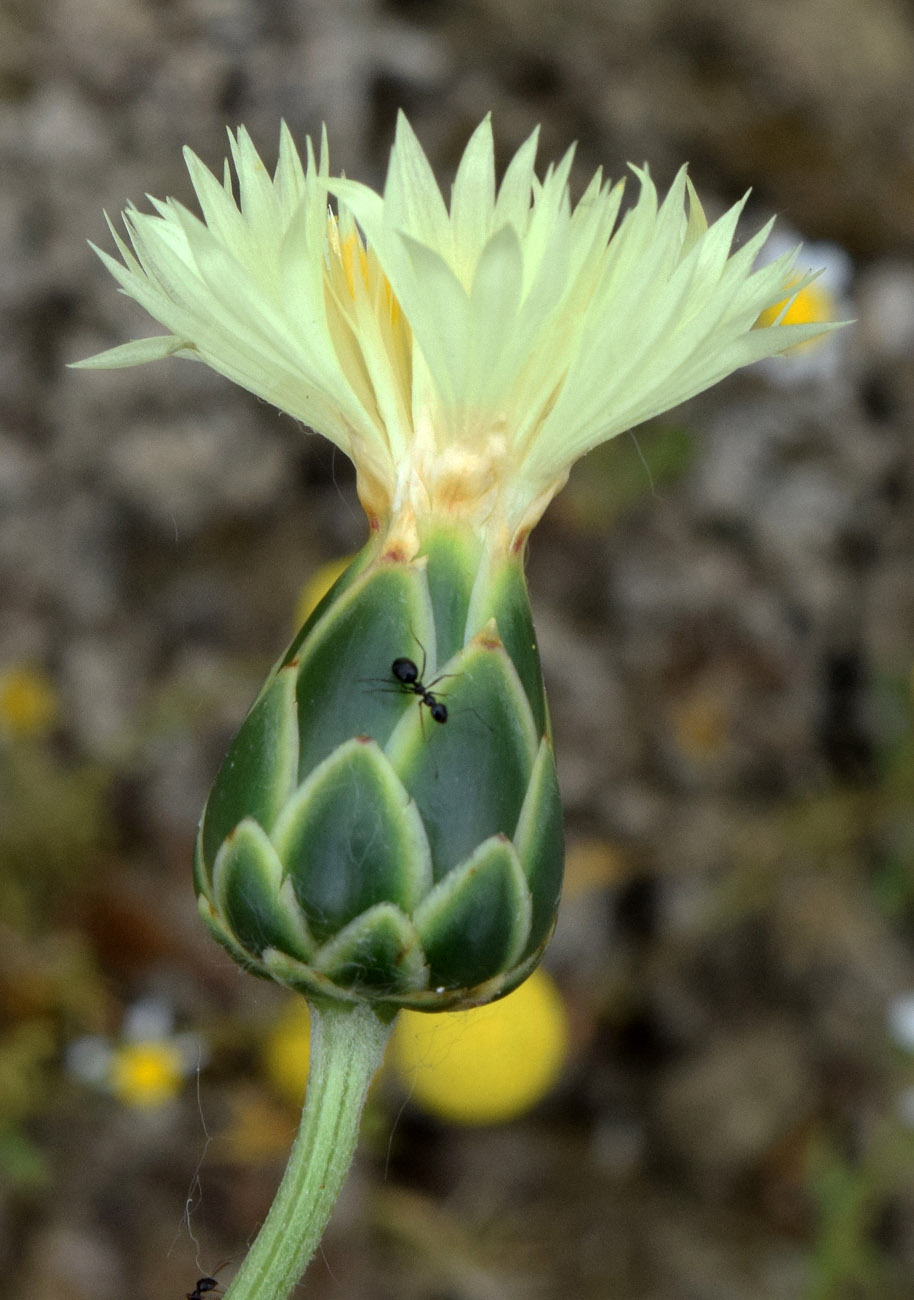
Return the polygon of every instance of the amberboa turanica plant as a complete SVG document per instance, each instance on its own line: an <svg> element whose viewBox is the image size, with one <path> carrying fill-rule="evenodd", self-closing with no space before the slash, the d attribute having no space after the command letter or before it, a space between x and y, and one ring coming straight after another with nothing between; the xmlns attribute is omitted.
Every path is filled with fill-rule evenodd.
<svg viewBox="0 0 914 1300"><path fill-rule="evenodd" d="M738 368L822 333L823 325L760 324L761 314L803 288L790 253L756 269L771 223L733 251L741 202L710 226L683 168L661 203L648 172L634 169L638 195L622 215L623 186L595 177L576 204L568 197L572 150L540 180L535 173L536 132L521 146L496 186L491 123L485 118L465 148L447 205L413 131L400 116L383 194L330 173L326 140L302 162L285 127L272 179L243 128L229 140L240 200L227 161L221 182L189 150L185 154L203 219L172 199L123 214L132 248L112 231L122 260L98 253L121 287L168 330L78 363L90 367L127 366L175 355L204 362L332 441L352 459L370 531L366 546L312 614L270 674L216 777L200 826L194 876L200 911L212 934L245 968L303 993L312 1011L312 1066L302 1126L274 1206L227 1294L233 1300L279 1300L293 1289L316 1246L353 1155L363 1099L399 1007L438 1011L481 1004L511 991L538 963L554 927L563 867L562 817L546 702L523 569L527 537L578 458L615 435L690 397Z"/></svg>

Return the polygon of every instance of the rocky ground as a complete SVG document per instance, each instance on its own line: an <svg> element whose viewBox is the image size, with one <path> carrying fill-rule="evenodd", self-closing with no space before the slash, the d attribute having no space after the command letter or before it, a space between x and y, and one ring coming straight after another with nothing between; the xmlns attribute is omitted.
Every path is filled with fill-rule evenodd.
<svg viewBox="0 0 914 1300"><path fill-rule="evenodd" d="M188 871L197 819L221 752L292 628L298 592L323 562L356 549L365 534L348 467L327 445L202 368L175 361L119 372L70 372L65 363L152 330L86 248L86 237L110 247L102 215L148 193L191 199L181 145L221 167L225 126L244 122L270 159L282 117L299 138L328 122L335 169L379 183L397 107L405 108L444 180L482 113L491 109L504 159L539 121L544 161L579 141L573 184L646 158L663 186L684 159L707 206L719 212L751 185L747 230L773 212L803 239L822 242L854 325L816 365L750 372L591 456L536 531L529 568L568 814L569 892L550 962L572 1017L573 1052L559 1090L534 1113L499 1129L453 1130L406 1108L395 1089L377 1099L366 1145L306 1294L399 1300L877 1300L910 1296L914 1275L913 1061L889 1035L886 1017L914 984L914 745L911 732L914 626L914 14L902 0L572 0L550 7L517 0L0 0L0 680L30 682L33 726L9 707L0 722L0 1180L0 1271L21 1300L177 1300L222 1259L240 1256L271 1195L295 1122L264 1083L259 1046L283 998L237 973L199 928ZM115 1035L130 1007L152 995L165 1000L208 1062L170 1107L139 1117L67 1071L67 1045L87 1034Z"/></svg>

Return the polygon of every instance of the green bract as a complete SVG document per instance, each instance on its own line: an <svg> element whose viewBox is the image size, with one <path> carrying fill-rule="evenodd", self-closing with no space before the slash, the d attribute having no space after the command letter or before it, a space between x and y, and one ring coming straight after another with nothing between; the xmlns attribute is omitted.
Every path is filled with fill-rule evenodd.
<svg viewBox="0 0 914 1300"><path fill-rule="evenodd" d="M480 1004L510 991L535 967L552 932L561 886L563 847L561 811L542 680L520 558L486 559L476 543L444 533L427 544L412 563L388 557L377 541L368 544L306 623L262 690L223 763L200 824L195 875L201 913L217 939L246 967L314 997L431 1009ZM394 677L391 666L398 657L414 661L421 685L447 706L447 721L435 722L424 699Z"/></svg>

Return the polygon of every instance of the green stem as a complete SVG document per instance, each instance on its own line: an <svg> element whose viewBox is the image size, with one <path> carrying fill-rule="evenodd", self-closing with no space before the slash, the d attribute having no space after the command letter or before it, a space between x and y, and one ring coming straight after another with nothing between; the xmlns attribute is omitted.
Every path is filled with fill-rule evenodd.
<svg viewBox="0 0 914 1300"><path fill-rule="evenodd" d="M392 1024L382 1022L367 1004L310 1003L311 1035L309 1082L300 1127L277 1195L254 1243L225 1294L225 1300L285 1300L297 1284L320 1241L352 1161L358 1139L360 1118L368 1087L381 1061Z"/></svg>

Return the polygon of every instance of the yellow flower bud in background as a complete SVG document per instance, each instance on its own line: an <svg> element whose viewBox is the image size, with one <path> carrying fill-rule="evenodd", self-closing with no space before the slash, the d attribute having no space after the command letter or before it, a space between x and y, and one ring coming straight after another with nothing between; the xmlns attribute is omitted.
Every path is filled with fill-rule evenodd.
<svg viewBox="0 0 914 1300"><path fill-rule="evenodd" d="M275 1092L281 1099L296 1107L301 1107L305 1095L310 1063L309 1045L310 1035L310 1015L307 1002L297 997L289 1000L267 1036L263 1050L263 1063L267 1079Z"/></svg>
<svg viewBox="0 0 914 1300"><path fill-rule="evenodd" d="M293 623L296 630L305 623L320 601L350 564L354 557L350 555L329 561L320 566L302 587L297 601Z"/></svg>
<svg viewBox="0 0 914 1300"><path fill-rule="evenodd" d="M487 1125L514 1119L535 1106L556 1083L568 1053L569 1039L568 1020L561 996L551 976L538 967L522 985L505 998L482 1007L438 1016L404 1010L395 1028L387 1056L390 1063L408 1091L411 1102L444 1121L468 1125Z"/></svg>
<svg viewBox="0 0 914 1300"><path fill-rule="evenodd" d="M758 327L770 327L776 325L806 325L818 323L829 323L835 319L835 301L833 295L821 280L815 280L800 287L792 299L787 297L763 311L758 318ZM795 344L791 351L804 351L821 344L827 336L819 335L814 338ZM798 285L802 284L799 275L794 282Z"/></svg>
<svg viewBox="0 0 914 1300"><path fill-rule="evenodd" d="M388 1068L408 1091L410 1102L444 1121L468 1125L485 1125L515 1119L535 1106L556 1083L569 1050L568 1018L562 998L550 975L538 968L523 985L499 1002L442 1017L407 1010L400 1015L387 1056ZM302 1105L309 1068L309 1012L304 1000L291 999L265 1039L262 1059L267 1080L280 1098L294 1106Z"/></svg>
<svg viewBox="0 0 914 1300"><path fill-rule="evenodd" d="M56 722L58 714L58 697L53 683L47 675L40 670L20 663L0 671L0 732L18 738L40 736L46 733Z"/></svg>

